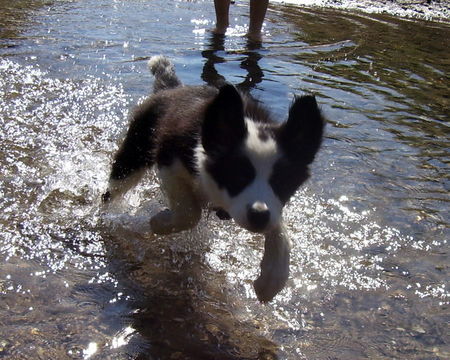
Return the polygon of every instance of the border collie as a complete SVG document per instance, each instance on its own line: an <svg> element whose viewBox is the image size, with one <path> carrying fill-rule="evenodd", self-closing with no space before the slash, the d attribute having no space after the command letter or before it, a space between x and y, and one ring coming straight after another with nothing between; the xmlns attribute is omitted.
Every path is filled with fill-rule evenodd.
<svg viewBox="0 0 450 360"><path fill-rule="evenodd" d="M313 160L321 144L324 122L314 96L296 96L290 108L287 121L283 123L273 120L269 112L249 96L241 93L232 85L226 84L219 89L208 86L184 86L176 76L173 64L164 56L153 56L149 62L149 67L155 78L153 94L137 108L132 116L127 134L114 158L108 188L103 197L103 202L109 202L133 187L141 178L146 170L156 164L162 187L168 199L169 209L160 212L150 219L151 231L156 234L167 234L190 229L199 222L203 208L208 207L215 210L220 218L231 218L242 227L252 232L263 234L265 238L265 246L260 275L254 284L257 297L262 302L270 301L284 286L288 278L291 242L286 235L282 219L282 208L309 176L308 166Z"/></svg>

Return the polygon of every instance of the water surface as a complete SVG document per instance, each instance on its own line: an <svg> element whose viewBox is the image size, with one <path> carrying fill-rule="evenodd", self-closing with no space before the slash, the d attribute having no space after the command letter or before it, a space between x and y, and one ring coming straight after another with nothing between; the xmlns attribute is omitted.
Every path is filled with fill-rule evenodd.
<svg viewBox="0 0 450 360"><path fill-rule="evenodd" d="M0 182L0 355L6 359L445 359L450 357L448 268L449 208L449 110L450 28L443 24L332 10L273 5L267 14L262 47L245 41L248 8L245 2L232 6L233 25L225 39L214 38L206 31L213 26L214 13L211 1L114 1L110 0L46 1L15 1L0 1ZM149 93L152 82L145 61L154 54L165 54L175 62L179 76L188 84L216 83L225 78L267 104L276 118L283 122L294 94L315 93L328 121L323 147L312 169L312 177L286 208L285 216L295 247L292 257L292 275L285 289L269 305L259 305L252 288L262 253L262 239L206 213L197 229L172 236L160 237L146 235L148 217L165 203L153 174L119 205L105 212L100 207L100 196L106 186L110 162L126 128L128 111Z"/></svg>

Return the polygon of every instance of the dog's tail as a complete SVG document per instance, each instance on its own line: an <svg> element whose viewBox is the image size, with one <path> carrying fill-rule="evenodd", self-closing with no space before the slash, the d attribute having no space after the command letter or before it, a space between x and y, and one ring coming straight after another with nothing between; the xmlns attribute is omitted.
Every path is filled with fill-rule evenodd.
<svg viewBox="0 0 450 360"><path fill-rule="evenodd" d="M162 90L173 88L183 85L178 78L175 73L174 65L167 57L159 55L160 56L152 56L148 63L148 66L152 74L155 76L154 87L153 91L156 93Z"/></svg>

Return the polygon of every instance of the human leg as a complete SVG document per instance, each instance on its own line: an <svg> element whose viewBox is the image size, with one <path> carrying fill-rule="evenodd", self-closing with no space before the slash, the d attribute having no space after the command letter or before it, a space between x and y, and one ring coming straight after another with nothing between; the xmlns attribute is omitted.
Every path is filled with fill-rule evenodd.
<svg viewBox="0 0 450 360"><path fill-rule="evenodd" d="M216 15L216 24L215 29L212 31L217 34L225 34L226 31L229 25L229 14L230 0L214 0L214 3Z"/></svg>
<svg viewBox="0 0 450 360"><path fill-rule="evenodd" d="M261 31L268 5L269 0L250 0L250 19L249 30L247 36L252 40L261 41Z"/></svg>

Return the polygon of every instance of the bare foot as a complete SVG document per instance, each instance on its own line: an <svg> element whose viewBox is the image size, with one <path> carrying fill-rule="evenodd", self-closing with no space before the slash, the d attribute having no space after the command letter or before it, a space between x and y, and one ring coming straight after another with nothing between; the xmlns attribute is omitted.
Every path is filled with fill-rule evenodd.
<svg viewBox="0 0 450 360"><path fill-rule="evenodd" d="M219 26L217 24L215 28L211 30L212 33L218 35L225 35L226 31L227 31L228 25L224 26Z"/></svg>
<svg viewBox="0 0 450 360"><path fill-rule="evenodd" d="M246 35L249 40L255 42L262 42L263 38L261 32L259 31L249 31Z"/></svg>

